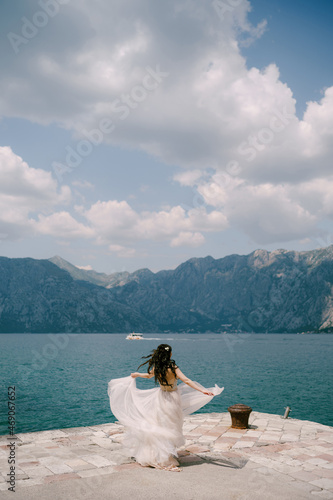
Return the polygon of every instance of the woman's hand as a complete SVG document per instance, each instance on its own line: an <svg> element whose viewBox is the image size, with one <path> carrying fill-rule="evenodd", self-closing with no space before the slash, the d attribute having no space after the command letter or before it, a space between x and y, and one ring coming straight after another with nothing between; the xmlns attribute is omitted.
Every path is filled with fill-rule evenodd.
<svg viewBox="0 0 333 500"><path fill-rule="evenodd" d="M203 391L203 394L210 396L214 396L214 393L207 391Z"/></svg>
<svg viewBox="0 0 333 500"><path fill-rule="evenodd" d="M139 373L135 372L133 373L131 373L131 377L134 378L135 378L139 377Z"/></svg>

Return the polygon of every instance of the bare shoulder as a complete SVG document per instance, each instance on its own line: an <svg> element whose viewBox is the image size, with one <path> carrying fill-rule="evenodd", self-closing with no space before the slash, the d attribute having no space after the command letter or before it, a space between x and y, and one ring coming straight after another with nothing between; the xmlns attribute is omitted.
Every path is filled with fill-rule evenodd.
<svg viewBox="0 0 333 500"><path fill-rule="evenodd" d="M176 375L176 377L186 383L190 380L178 367L175 371Z"/></svg>

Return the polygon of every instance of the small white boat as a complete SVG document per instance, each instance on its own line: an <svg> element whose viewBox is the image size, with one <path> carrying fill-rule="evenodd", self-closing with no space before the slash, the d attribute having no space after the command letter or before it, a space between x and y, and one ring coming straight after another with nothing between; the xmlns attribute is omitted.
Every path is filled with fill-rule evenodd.
<svg viewBox="0 0 333 500"><path fill-rule="evenodd" d="M139 340L143 339L143 335L140 333L133 333L135 332L132 333L128 335L127 335L126 339L129 340Z"/></svg>

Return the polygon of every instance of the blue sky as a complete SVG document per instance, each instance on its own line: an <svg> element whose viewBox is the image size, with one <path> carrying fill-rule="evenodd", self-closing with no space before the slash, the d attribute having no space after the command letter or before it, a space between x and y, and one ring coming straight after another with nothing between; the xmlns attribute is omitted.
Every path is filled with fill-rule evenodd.
<svg viewBox="0 0 333 500"><path fill-rule="evenodd" d="M4 1L1 6L0 147L0 254L9 257L48 258L57 254L76 265L109 273L148 267L154 271L175 267L188 258L210 255L217 258L233 253L246 254L257 248L307 250L332 244L333 182L331 163L333 140L333 67L331 61L333 6L330 1L230 0L203 2L199 0L171 0L167 2L124 0L101 0L93 5L87 0L26 0L16 2Z"/></svg>

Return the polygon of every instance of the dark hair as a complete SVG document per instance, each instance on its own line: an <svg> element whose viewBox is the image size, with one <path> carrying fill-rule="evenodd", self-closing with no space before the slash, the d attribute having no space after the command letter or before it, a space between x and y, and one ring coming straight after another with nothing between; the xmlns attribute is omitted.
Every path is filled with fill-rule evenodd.
<svg viewBox="0 0 333 500"><path fill-rule="evenodd" d="M138 369L148 363L148 367L147 372L150 373L151 369L154 368L155 383L159 382L162 385L172 386L167 381L166 376L167 370L170 368L176 377L175 369L176 371L177 366L174 360L171 359L171 346L167 344L160 344L157 348L153 350L151 354L147 356L143 356L142 359L148 359L138 367Z"/></svg>

